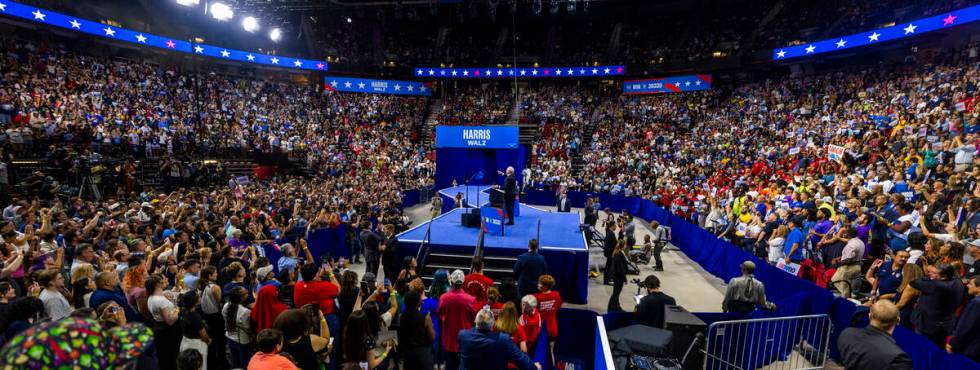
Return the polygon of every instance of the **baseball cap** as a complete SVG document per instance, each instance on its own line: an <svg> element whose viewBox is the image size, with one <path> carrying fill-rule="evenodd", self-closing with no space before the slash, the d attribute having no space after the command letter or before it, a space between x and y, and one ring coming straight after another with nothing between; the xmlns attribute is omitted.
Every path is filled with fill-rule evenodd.
<svg viewBox="0 0 980 370"><path fill-rule="evenodd" d="M463 283L465 280L465 275L462 271L457 269L453 271L449 278L450 283L452 284Z"/></svg>
<svg viewBox="0 0 980 370"><path fill-rule="evenodd" d="M152 207L151 203L147 202L143 202L141 205L141 208L148 208L146 207L152 208Z"/></svg>
<svg viewBox="0 0 980 370"><path fill-rule="evenodd" d="M163 239L164 238L166 238L175 234L177 232L173 229L167 229L162 232Z"/></svg>

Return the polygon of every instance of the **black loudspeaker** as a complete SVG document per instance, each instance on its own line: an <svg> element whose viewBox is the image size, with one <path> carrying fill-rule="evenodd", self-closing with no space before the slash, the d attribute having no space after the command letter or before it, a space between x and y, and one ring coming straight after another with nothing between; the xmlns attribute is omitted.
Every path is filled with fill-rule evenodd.
<svg viewBox="0 0 980 370"><path fill-rule="evenodd" d="M473 228L480 228L480 216L478 212L474 209L469 209L468 211L461 214L461 223L464 227Z"/></svg>
<svg viewBox="0 0 980 370"><path fill-rule="evenodd" d="M665 329L673 333L673 339L671 343L671 353L674 358L679 359L683 359L688 349L699 333L704 334L707 326L702 320L689 312L681 306L675 305L669 305L665 307ZM704 365L704 341L702 340L693 348L682 366L683 369L703 369Z"/></svg>

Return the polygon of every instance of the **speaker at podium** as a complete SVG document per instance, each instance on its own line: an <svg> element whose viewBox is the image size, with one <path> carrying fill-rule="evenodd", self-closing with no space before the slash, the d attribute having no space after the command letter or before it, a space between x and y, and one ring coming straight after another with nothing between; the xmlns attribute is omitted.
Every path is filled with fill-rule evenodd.
<svg viewBox="0 0 980 370"><path fill-rule="evenodd" d="M494 208L499 208L503 209L505 202L505 194L504 190L499 188L495 188L490 190L489 194L490 206Z"/></svg>

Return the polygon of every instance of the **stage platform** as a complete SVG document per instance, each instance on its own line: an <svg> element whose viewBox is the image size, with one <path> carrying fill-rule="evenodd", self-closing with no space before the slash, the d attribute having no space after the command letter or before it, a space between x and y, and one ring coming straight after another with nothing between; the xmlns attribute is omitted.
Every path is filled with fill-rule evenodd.
<svg viewBox="0 0 980 370"><path fill-rule="evenodd" d="M460 185L439 190L439 194L444 198L443 211L447 212L453 208L453 201L456 195L460 193L464 194L464 200L469 208L478 208L483 205L489 203L489 195L487 191L491 188L491 186L485 185L469 185L471 186Z"/></svg>
<svg viewBox="0 0 980 370"><path fill-rule="evenodd" d="M514 257L527 251L527 244L530 239L539 238L540 252L548 261L548 272L556 278L558 290L567 302L583 304L587 302L587 293L589 254L584 234L579 230L580 216L576 213L565 213L551 212L523 204L519 204L520 209L514 225L507 226L503 236L486 235L484 239L484 256ZM442 252L461 254L472 254L478 241L480 229L462 227L460 214L466 209L452 209L428 222L419 224L409 230L398 235L403 256L416 254L431 222L429 246L431 252L436 253ZM487 190L488 186L470 186L470 204L476 206L476 192ZM459 192L464 192L463 186L440 190L441 195L453 197ZM481 203L486 203L487 193L480 194Z"/></svg>

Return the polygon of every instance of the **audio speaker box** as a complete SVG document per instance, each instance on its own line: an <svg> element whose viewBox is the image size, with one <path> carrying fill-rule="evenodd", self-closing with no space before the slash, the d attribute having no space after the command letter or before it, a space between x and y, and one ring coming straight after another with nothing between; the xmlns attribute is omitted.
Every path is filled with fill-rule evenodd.
<svg viewBox="0 0 980 370"><path fill-rule="evenodd" d="M461 214L461 223L464 227L473 228L480 228L480 216L478 211L474 209L470 209L465 212Z"/></svg>
<svg viewBox="0 0 980 370"><path fill-rule="evenodd" d="M671 343L671 353L674 358L679 359L683 359L686 352L699 333L703 334L706 330L706 324L700 319L679 305L669 305L665 307L665 329L673 333L673 339ZM702 351L704 348L704 341L701 341L690 353L682 366L683 369L702 369L704 365L704 355Z"/></svg>

